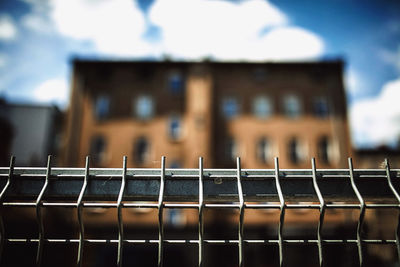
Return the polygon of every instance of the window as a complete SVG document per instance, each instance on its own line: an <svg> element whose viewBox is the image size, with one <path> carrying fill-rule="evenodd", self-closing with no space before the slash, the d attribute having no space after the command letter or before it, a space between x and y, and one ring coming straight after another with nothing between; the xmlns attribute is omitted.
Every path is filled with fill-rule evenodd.
<svg viewBox="0 0 400 267"><path fill-rule="evenodd" d="M179 209L166 209L165 212L165 217L166 224L167 224L174 227L181 227L185 226L187 220L186 215L186 213Z"/></svg>
<svg viewBox="0 0 400 267"><path fill-rule="evenodd" d="M182 166L181 162L178 160L173 160L170 165L170 168L181 168Z"/></svg>
<svg viewBox="0 0 400 267"><path fill-rule="evenodd" d="M225 118L229 119L233 118L237 116L239 112L239 108L237 100L234 98L224 98L222 104L222 112Z"/></svg>
<svg viewBox="0 0 400 267"><path fill-rule="evenodd" d="M266 70L263 68L259 67L254 70L254 76L256 81L260 82L265 81L267 74Z"/></svg>
<svg viewBox="0 0 400 267"><path fill-rule="evenodd" d="M95 111L95 117L99 120L107 118L109 114L110 102L110 100L108 96L104 95L101 95L97 97L95 101L95 107L94 113Z"/></svg>
<svg viewBox="0 0 400 267"><path fill-rule="evenodd" d="M146 138L145 137L141 137L135 142L134 147L134 153L133 157L134 157L136 163L141 164L145 163L147 161L149 154L149 144Z"/></svg>
<svg viewBox="0 0 400 267"><path fill-rule="evenodd" d="M297 138L294 138L289 141L288 149L289 153L289 158L292 163L296 164L302 161L304 157L305 153L301 150L303 149L300 144Z"/></svg>
<svg viewBox="0 0 400 267"><path fill-rule="evenodd" d="M94 166L98 166L104 163L106 154L105 152L106 146L104 138L101 136L97 136L93 138L92 138L90 146L90 152L91 160Z"/></svg>
<svg viewBox="0 0 400 267"><path fill-rule="evenodd" d="M262 138L257 144L257 148L256 152L257 154L257 158L263 163L267 163L272 157L272 147L270 142L266 138Z"/></svg>
<svg viewBox="0 0 400 267"><path fill-rule="evenodd" d="M318 97L314 99L313 104L313 111L314 115L320 118L324 118L328 117L329 113L329 108L327 99L324 97Z"/></svg>
<svg viewBox="0 0 400 267"><path fill-rule="evenodd" d="M324 136L319 139L318 144L317 153L318 151L318 157L321 162L325 164L329 164L331 162L332 158L332 145L328 137Z"/></svg>
<svg viewBox="0 0 400 267"><path fill-rule="evenodd" d="M171 93L174 94L179 94L183 92L184 82L183 84L183 79L182 75L178 72L174 72L170 74L168 78L168 87Z"/></svg>
<svg viewBox="0 0 400 267"><path fill-rule="evenodd" d="M236 158L238 155L238 150L236 142L233 138L230 137L226 142L226 146L224 152L225 150L225 157L228 161L232 161L235 162Z"/></svg>
<svg viewBox="0 0 400 267"><path fill-rule="evenodd" d="M296 118L300 116L301 114L301 105L300 101L298 97L294 95L289 95L284 98L284 112L287 117L292 118Z"/></svg>
<svg viewBox="0 0 400 267"><path fill-rule="evenodd" d="M169 127L168 132L169 130L169 136L172 140L176 140L180 139L181 135L181 120L179 116L174 115L170 117L169 122Z"/></svg>
<svg viewBox="0 0 400 267"><path fill-rule="evenodd" d="M140 96L136 99L135 108L135 113L136 117L142 120L146 120L152 118L154 114L154 106L153 99L149 96Z"/></svg>
<svg viewBox="0 0 400 267"><path fill-rule="evenodd" d="M253 100L253 102L252 107L254 115L259 118L267 118L272 115L273 110L272 109L272 104L269 98L265 97L258 97Z"/></svg>

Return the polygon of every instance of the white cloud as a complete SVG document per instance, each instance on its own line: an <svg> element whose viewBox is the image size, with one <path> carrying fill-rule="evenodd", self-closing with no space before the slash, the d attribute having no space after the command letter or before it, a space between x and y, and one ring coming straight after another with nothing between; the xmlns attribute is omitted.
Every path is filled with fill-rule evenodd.
<svg viewBox="0 0 400 267"><path fill-rule="evenodd" d="M6 41L15 39L17 35L17 29L12 18L10 16L6 15L1 15L0 18L0 40L4 40Z"/></svg>
<svg viewBox="0 0 400 267"><path fill-rule="evenodd" d="M45 81L37 86L33 91L33 99L38 102L43 103L55 103L63 107L66 105L68 97L69 92L67 82L63 79L52 79Z"/></svg>
<svg viewBox="0 0 400 267"><path fill-rule="evenodd" d="M216 1L188 0L157 0L150 9L149 18L152 23L161 28L162 32L161 49L170 56L186 59L196 59L209 56L222 60L249 60L253 61L274 60L298 60L316 58L322 54L324 47L323 41L316 34L301 28L288 26L288 19L286 15L273 5L266 1L251 0L237 3Z"/></svg>
<svg viewBox="0 0 400 267"><path fill-rule="evenodd" d="M378 145L386 144L389 145L396 143L400 137L400 106L398 102L400 98L400 78L396 80L388 82L384 85L381 92L377 97L357 102L352 105L350 111L350 118L351 122L353 139L358 146L367 144Z"/></svg>
<svg viewBox="0 0 400 267"><path fill-rule="evenodd" d="M260 54L265 58L275 60L298 60L316 58L322 54L324 49L324 44L321 38L309 31L298 27L282 27L280 28L274 29L267 33L261 40L261 45L259 49Z"/></svg>
<svg viewBox="0 0 400 267"><path fill-rule="evenodd" d="M238 4L225 1L182 0L157 0L150 9L150 18L153 23L163 28L167 36L172 35L174 36L183 34L198 35L207 35L210 37L230 36L239 34L243 37L251 37L259 33L266 26L280 25L287 22L286 16L275 7L264 1L245 1ZM186 36L181 37L186 38Z"/></svg>
<svg viewBox="0 0 400 267"><path fill-rule="evenodd" d="M64 36L77 40L91 41L99 53L120 56L143 56L150 53L154 48L142 40L142 36L146 29L146 24L144 15L137 5L135 1L129 0L115 0L111 1L105 0L50 0L38 1L24 0L32 6L32 12L23 17L22 21L25 26L33 30L44 33L48 33L54 31Z"/></svg>
<svg viewBox="0 0 400 267"><path fill-rule="evenodd" d="M133 0L115 0L111 1L103 0L54 0L40 1L24 0L33 6L33 12L25 16L23 20L24 25L37 31L46 32L51 25L60 34L78 40L85 40L92 41L99 53L117 56L158 56L165 54L175 59L197 60L206 57L210 57L220 60L245 60L254 61L277 60L295 60L314 59L320 56L324 50L324 42L318 35L299 27L290 26L288 16L268 1L254 0L236 2L222 1L192 0L155 0L148 13L148 22L160 28L160 39L152 42L146 41L143 36L148 29L145 15Z"/></svg>
<svg viewBox="0 0 400 267"><path fill-rule="evenodd" d="M116 55L141 55L147 53L148 48L141 39L141 36L144 32L146 28L144 15L137 6L134 0L115 0L111 1L103 0L98 1L88 0L71 0L67 1L63 0L50 0L50 16L54 23L57 30L64 35L76 39L93 41L97 49L101 52Z"/></svg>

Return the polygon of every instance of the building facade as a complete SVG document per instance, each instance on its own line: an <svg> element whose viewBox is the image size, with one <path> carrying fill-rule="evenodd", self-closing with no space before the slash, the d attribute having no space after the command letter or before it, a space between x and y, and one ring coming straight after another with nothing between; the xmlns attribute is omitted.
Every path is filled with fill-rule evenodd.
<svg viewBox="0 0 400 267"><path fill-rule="evenodd" d="M228 63L206 62L129 62L74 60L73 65L72 88L70 106L68 110L59 165L70 167L84 167L86 155L91 155L91 167L122 168L122 156L128 155L128 167L159 168L161 156L167 156L167 168L197 168L200 155L204 158L204 168L234 168L236 156L241 156L242 168L274 168L274 157L279 157L281 169L310 169L310 158L315 156L318 168L348 168L347 157L352 155L348 128L345 95L342 78L343 62L335 61L300 63ZM65 236L68 231L76 239L78 229L84 229L86 242L84 246L83 266L109 266L115 264L117 252L115 242L100 244L87 241L92 239L117 240L119 226L116 206L98 207L82 206L82 218L78 218L76 208L45 207L46 236ZM143 245L125 243L124 265L155 266L157 259L157 245L148 240L157 240L159 217L158 210L154 208L125 207L122 212L125 239L144 240ZM176 240L197 239L200 218L198 208L170 208L164 206L162 223L166 238ZM236 240L238 235L239 211L235 208L204 209L204 238L210 240ZM280 222L280 209L246 209L243 221L245 236L253 240L276 240ZM316 239L320 209L297 208L285 210L283 236L289 240ZM324 216L323 239L354 239L359 213L358 209L338 209L328 210ZM210 242L205 247L204 266L237 266L237 243L224 242L224 247ZM245 248L246 266L278 266L279 260L277 243L255 245L248 243ZM285 265L318 266L317 242L297 245L285 244ZM166 246L164 266L197 266L197 244L193 242L178 247ZM356 245L348 246L324 246L325 260L333 266L358 266ZM9 209L5 229L20 228L36 231L37 220L34 209L29 214ZM373 226L373 234L387 227L388 223L369 211L365 220ZM66 246L63 251L66 267L74 264L77 246ZM391 261L394 255L394 246L386 251L366 249L368 257L376 255ZM46 246L48 258L59 263L59 255L51 253L53 246ZM87 198L82 190L83 202L92 202L92 198ZM24 220L13 219L11 215L16 216L24 215ZM154 205L158 199L145 199ZM317 198L306 203L319 203ZM266 203L261 195L259 203ZM373 263L365 266L384 265ZM393 218L393 212L386 217ZM31 230L26 225L33 225Z"/></svg>
<svg viewBox="0 0 400 267"><path fill-rule="evenodd" d="M203 156L207 168L221 168L234 166L236 157L241 156L243 168L273 168L273 157L279 156L281 168L309 168L311 156L316 158L318 167L338 168L347 166L347 157L352 155L347 123L345 95L342 78L343 63L339 61L300 63L250 63L184 62L118 62L75 60L73 64L72 92L66 132L63 165L83 167L85 156L91 154L93 165L104 167L120 167L122 155L128 155L128 167L159 167L161 155L167 156L167 167L197 167L198 157Z"/></svg>
<svg viewBox="0 0 400 267"><path fill-rule="evenodd" d="M60 165L71 167L84 167L86 155L91 155L91 167L122 168L122 156L128 155L128 168L159 168L161 156L167 156L167 168L197 168L200 155L204 158L204 168L233 168L237 156L241 157L242 168L274 168L274 157L279 157L281 168L310 169L310 157L316 157L317 168L347 168L347 157L352 155L347 120L346 103L342 77L343 61L296 63L242 63L192 62L131 62L75 60L73 66L71 99L65 126ZM136 239L158 238L158 209L145 208L123 208L125 237ZM99 208L85 207L83 219L86 239L97 238L115 239L118 227L116 208ZM237 239L238 209L204 209L205 238L210 240L221 239ZM173 239L188 239L197 234L199 217L198 209L181 209L165 208L163 213L166 236ZM280 210L246 209L245 222L245 235L254 239L276 239L280 217ZM285 212L285 237L290 239L315 238L319 217L319 210L296 209ZM355 231L358 210L348 210L327 212L324 221L324 238L331 237L349 239ZM248 266L276 266L279 260L276 246L265 246L250 246L246 248ZM237 259L232 256L237 249L236 245L219 248L207 243L205 266L237 266ZM116 250L109 247L98 247L87 244L83 260L86 266L108 266L114 263ZM125 263L141 266L155 266L156 248L126 245L125 252L126 258ZM182 246L165 252L166 266L195 266L197 259L196 247ZM357 266L359 262L347 255L356 255L356 246L350 251L343 247L324 250L332 266ZM305 257L308 248L303 246L291 250L288 245L285 253L289 266L296 266L301 260L304 266L318 266L317 252ZM54 210L48 215L59 220L55 225L72 225L78 221L75 208L61 211ZM151 203L157 203L157 199L152 199Z"/></svg>

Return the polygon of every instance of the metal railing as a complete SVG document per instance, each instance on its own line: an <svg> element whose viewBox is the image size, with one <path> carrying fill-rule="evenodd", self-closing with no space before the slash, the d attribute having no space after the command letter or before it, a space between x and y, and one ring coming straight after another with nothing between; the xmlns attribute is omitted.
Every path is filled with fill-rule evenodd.
<svg viewBox="0 0 400 267"><path fill-rule="evenodd" d="M238 266L245 266L245 245L254 244L277 245L279 249L279 265L283 266L285 262L285 245L290 244L310 244L318 247L319 266L325 266L324 247L328 244L353 244L357 246L359 266L364 266L364 245L371 244L396 246L400 258L399 223L394 239L367 239L362 232L366 209L391 209L397 213L400 208L400 169L391 169L387 160L384 169L354 169L350 157L348 169L316 169L315 159L311 160L310 169L280 169L277 157L274 169L242 169L239 157L236 169L205 169L200 157L198 169L169 169L165 167L165 157L161 157L161 168L151 169L127 168L127 158L123 157L122 168L90 168L89 157L86 158L85 168L57 168L51 166L51 156L49 156L46 168L15 167L15 158L11 157L10 166L0 168L0 202L2 210L7 207L33 207L36 211L36 219L39 233L37 238L18 238L6 237L7 230L3 224L3 211L0 215L0 254L6 244L30 243L37 244L36 265L41 266L44 243L78 243L77 266L81 266L85 243L117 243L117 251L116 265L122 266L122 257L125 246L136 244L158 244L158 266L163 266L164 246L170 244L198 245L198 266L204 266L204 248L206 244L238 245ZM79 237L74 239L45 237L42 210L47 207L76 208L79 227ZM148 208L158 210L158 239L127 239L124 233L123 209ZM86 238L82 213L84 208L117 208L118 239L100 239ZM198 209L198 239L166 239L164 233L163 209ZM204 209L224 209L237 209L239 213L237 239L204 239ZM247 239L244 234L244 214L247 209L279 209L278 239ZM322 234L326 212L330 209L354 209L359 210L356 239L325 239ZM288 239L284 237L285 214L288 209L307 209L320 211L316 239Z"/></svg>

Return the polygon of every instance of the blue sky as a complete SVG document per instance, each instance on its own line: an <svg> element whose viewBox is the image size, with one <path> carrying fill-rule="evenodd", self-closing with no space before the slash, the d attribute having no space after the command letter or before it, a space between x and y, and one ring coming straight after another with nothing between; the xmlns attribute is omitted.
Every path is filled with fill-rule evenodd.
<svg viewBox="0 0 400 267"><path fill-rule="evenodd" d="M68 106L70 62L73 57L133 59L147 58L160 59L167 55L173 59L182 60L199 60L210 57L215 60L278 61L294 61L342 58L346 61L345 77L353 141L354 146L362 147L386 144L393 145L400 137L400 106L397 102L400 96L400 1L384 1L374 0L358 1L352 0L300 1L264 0L236 1L169 0L138 1L126 0L40 0L2 0L0 4L0 96L15 102L55 103L64 109Z"/></svg>

